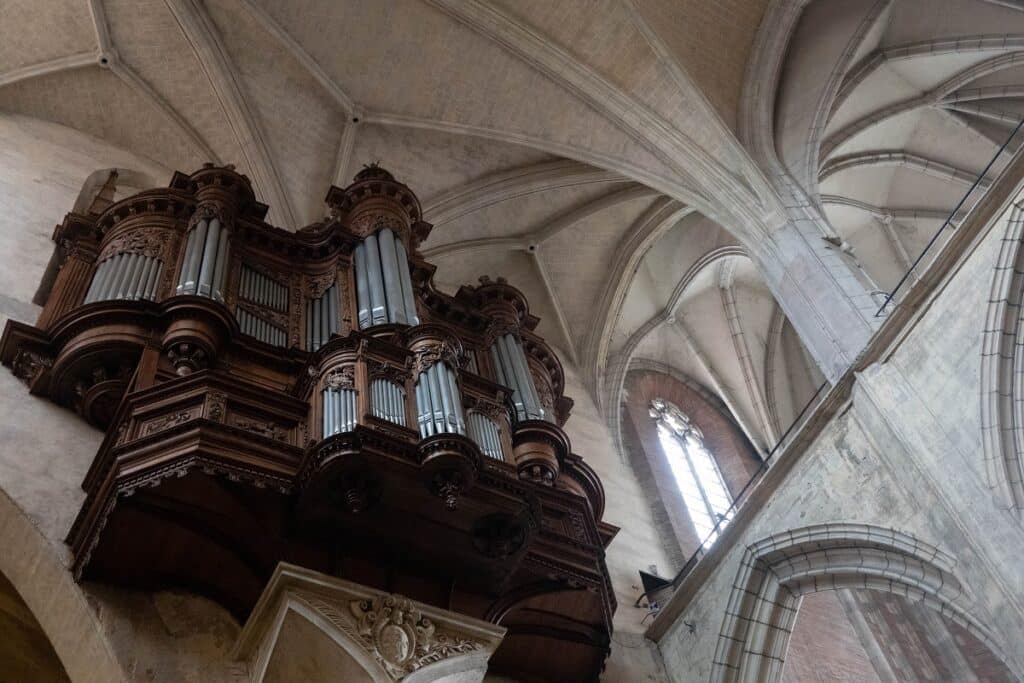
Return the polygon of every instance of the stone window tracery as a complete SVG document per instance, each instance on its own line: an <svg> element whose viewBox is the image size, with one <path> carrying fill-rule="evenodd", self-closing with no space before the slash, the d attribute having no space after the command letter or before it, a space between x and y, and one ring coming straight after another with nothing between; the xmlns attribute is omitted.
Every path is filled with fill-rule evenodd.
<svg viewBox="0 0 1024 683"><path fill-rule="evenodd" d="M705 547L709 547L717 537L718 533L732 517L731 503L732 499L722 475L714 458L704 445L703 435L698 427L676 406L661 399L653 399L650 405L649 414L655 420L660 444L665 454L698 536ZM715 528L719 521L724 522L716 532Z"/></svg>

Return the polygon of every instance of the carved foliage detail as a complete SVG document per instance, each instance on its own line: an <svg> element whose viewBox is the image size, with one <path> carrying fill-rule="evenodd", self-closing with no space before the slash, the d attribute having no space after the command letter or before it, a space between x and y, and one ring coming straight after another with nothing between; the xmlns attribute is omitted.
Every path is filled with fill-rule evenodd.
<svg viewBox="0 0 1024 683"><path fill-rule="evenodd" d="M438 362L444 361L452 368L460 367L460 358L456 347L446 340L438 343L422 346L416 350L414 365L414 371L416 376L428 370Z"/></svg>
<svg viewBox="0 0 1024 683"><path fill-rule="evenodd" d="M337 278L337 274L333 269L324 273L307 278L305 285L305 293L308 298L316 299L321 297L331 285L335 284Z"/></svg>
<svg viewBox="0 0 1024 683"><path fill-rule="evenodd" d="M379 379L385 379L397 384L404 386L406 381L409 377L409 368L399 367L373 359L367 359L367 369L370 380Z"/></svg>
<svg viewBox="0 0 1024 683"><path fill-rule="evenodd" d="M357 633L367 647L373 651L380 663L396 678L408 674L425 665L451 656L477 650L479 644L469 640L438 634L432 621L422 615L407 598L389 595L376 597L371 600L352 601L350 608L357 621Z"/></svg>
<svg viewBox="0 0 1024 683"><path fill-rule="evenodd" d="M505 407L498 403L480 398L473 398L466 404L466 412L475 412L484 416L495 422L496 424L500 424L503 419L507 418L507 411Z"/></svg>
<svg viewBox="0 0 1024 683"><path fill-rule="evenodd" d="M140 432L140 436L147 436L170 428L184 423L194 419L198 416L199 410L198 406L177 411L149 420L142 425Z"/></svg>
<svg viewBox="0 0 1024 683"><path fill-rule="evenodd" d="M408 234L408 228L403 221L392 215L372 213L368 212L352 220L349 227L352 231L361 236L369 236L385 228L389 228L395 233L405 239Z"/></svg>
<svg viewBox="0 0 1024 683"><path fill-rule="evenodd" d="M122 253L137 253L152 258L167 260L168 247L174 236L173 231L162 229L143 228L129 231L112 239L104 248L100 258L102 260L112 255Z"/></svg>
<svg viewBox="0 0 1024 683"><path fill-rule="evenodd" d="M233 415L230 424L235 427L245 430L265 438L283 442L287 441L288 435L287 429L271 421L241 416Z"/></svg>
<svg viewBox="0 0 1024 683"><path fill-rule="evenodd" d="M541 404L549 413L554 411L554 396L550 384L550 379L539 374L535 369L531 368L531 375Z"/></svg>
<svg viewBox="0 0 1024 683"><path fill-rule="evenodd" d="M328 373L324 383L325 388L333 389L337 390L342 389L354 389L355 385L355 369L353 365L347 365L335 369Z"/></svg>
<svg viewBox="0 0 1024 683"><path fill-rule="evenodd" d="M190 228L200 221L217 218L223 226L231 223L232 217L228 208L212 202L206 202L198 206L190 219L189 224Z"/></svg>
<svg viewBox="0 0 1024 683"><path fill-rule="evenodd" d="M41 372L52 366L52 360L36 352L24 349L20 349L17 353L12 363L12 370L16 377L31 385Z"/></svg>
<svg viewBox="0 0 1024 683"><path fill-rule="evenodd" d="M226 408L227 396L222 392L210 392L207 396L204 411L206 419L217 422L224 422L226 413Z"/></svg>
<svg viewBox="0 0 1024 683"><path fill-rule="evenodd" d="M431 620L424 616L409 599L396 595L381 595L370 599L350 601L347 610L312 593L297 590L293 596L318 612L372 655L382 666L393 680L400 680L424 666L455 656L477 651L483 647L481 643L438 628Z"/></svg>

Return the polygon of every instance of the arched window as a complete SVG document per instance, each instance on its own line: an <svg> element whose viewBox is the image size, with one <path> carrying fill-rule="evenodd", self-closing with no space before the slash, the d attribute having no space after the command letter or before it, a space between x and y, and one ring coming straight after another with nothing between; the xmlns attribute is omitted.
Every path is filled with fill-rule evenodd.
<svg viewBox="0 0 1024 683"><path fill-rule="evenodd" d="M655 399L651 402L649 414L656 421L660 443L664 451L698 536L707 548L716 538L715 526L720 521L726 524L733 514L730 508L732 500L721 473L714 458L705 447L702 433L677 407L661 399Z"/></svg>

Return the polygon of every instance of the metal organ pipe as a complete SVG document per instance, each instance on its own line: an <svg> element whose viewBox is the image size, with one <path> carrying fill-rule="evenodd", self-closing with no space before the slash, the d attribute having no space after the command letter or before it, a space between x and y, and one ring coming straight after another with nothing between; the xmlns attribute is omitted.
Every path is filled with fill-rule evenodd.
<svg viewBox="0 0 1024 683"><path fill-rule="evenodd" d="M306 350L315 351L328 342L331 335L340 331L339 318L338 314L339 306L337 298L338 288L333 284L318 298L306 299Z"/></svg>
<svg viewBox="0 0 1024 683"><path fill-rule="evenodd" d="M407 320L400 276L394 233L387 227L378 232L378 240L386 301L388 321L396 323L407 324Z"/></svg>
<svg viewBox="0 0 1024 683"><path fill-rule="evenodd" d="M409 325L419 325L419 320L416 310L415 301L411 280L408 257L406 248L401 240L395 240L395 250L401 288L402 305L405 310L405 316Z"/></svg>
<svg viewBox="0 0 1024 683"><path fill-rule="evenodd" d="M470 412L467 418L469 436L480 448L484 455L500 460L504 460L500 441L500 434L497 424L487 416L477 412Z"/></svg>
<svg viewBox="0 0 1024 683"><path fill-rule="evenodd" d="M216 256L216 265L213 276L212 291L212 298L220 301L224 301L224 291L226 288L227 266L230 256L230 246L229 235L227 229L221 229Z"/></svg>
<svg viewBox="0 0 1024 683"><path fill-rule="evenodd" d="M356 391L352 389L339 389L325 388L322 393L323 419L323 437L326 438L335 434L353 431L356 423L355 416Z"/></svg>
<svg viewBox="0 0 1024 683"><path fill-rule="evenodd" d="M420 374L416 381L417 420L422 437L445 433L466 434L462 405L454 372L444 361L435 363Z"/></svg>
<svg viewBox="0 0 1024 683"><path fill-rule="evenodd" d="M187 239L186 250L177 290L177 294L195 294L197 281L208 224L207 219L200 219L190 232Z"/></svg>
<svg viewBox="0 0 1024 683"><path fill-rule="evenodd" d="M387 318L385 297L378 239L376 235L371 235L363 241L366 247L367 275L370 305L371 321L373 325L380 324L388 322Z"/></svg>
<svg viewBox="0 0 1024 683"><path fill-rule="evenodd" d="M200 219L190 231L187 240L185 254L176 292L180 295L198 295L222 301L230 249L229 229L217 217Z"/></svg>
<svg viewBox="0 0 1024 683"><path fill-rule="evenodd" d="M366 251L365 243L361 243L355 248L354 263L356 274L356 282L358 313L358 321L360 329L364 329L371 326L372 322L370 314L369 291L369 287L367 274Z"/></svg>
<svg viewBox="0 0 1024 683"><path fill-rule="evenodd" d="M419 321L416 310L406 247L390 228L383 228L375 234L367 237L355 250L356 287L359 325L361 329L380 324L391 323L418 325Z"/></svg>
<svg viewBox="0 0 1024 683"><path fill-rule="evenodd" d="M553 416L547 414L540 403L521 343L512 333L506 333L495 340L490 349L498 380L513 390L513 398L518 420L539 419L551 420Z"/></svg>
<svg viewBox="0 0 1024 683"><path fill-rule="evenodd" d="M397 383L379 377L371 382L371 411L374 416L387 421L404 426L406 423L404 407L405 397L405 389Z"/></svg>
<svg viewBox="0 0 1024 683"><path fill-rule="evenodd" d="M98 301L121 299L135 300L142 299L154 299L159 275L162 268L162 260L140 253L119 253L105 259L97 267L83 303L90 303Z"/></svg>
<svg viewBox="0 0 1024 683"><path fill-rule="evenodd" d="M212 286L216 264L217 251L220 240L221 227L219 218L212 218L209 222L208 231L204 245L202 256L202 260L197 287L197 293L201 296L212 297Z"/></svg>

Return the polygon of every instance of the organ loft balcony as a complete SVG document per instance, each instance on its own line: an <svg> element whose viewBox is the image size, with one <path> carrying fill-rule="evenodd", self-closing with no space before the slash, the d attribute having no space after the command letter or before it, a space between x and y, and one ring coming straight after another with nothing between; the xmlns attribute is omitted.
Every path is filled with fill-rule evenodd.
<svg viewBox="0 0 1024 683"><path fill-rule="evenodd" d="M330 188L325 219L293 233L270 226L248 180L229 167L207 166L189 175L176 172L168 188L145 191L90 215L69 214L53 233L63 264L36 326L9 321L0 344L0 359L36 393L68 408L106 433L82 486L88 495L68 536L75 577L146 589L177 587L208 595L245 621L281 561L507 628L490 668L552 681L596 677L608 652L615 606L603 553L618 529L602 522L603 486L561 429L571 408L559 359L534 331L538 322L521 293L501 279L463 287L452 297L433 287L433 268L417 250L430 231L414 192L377 166L366 167L346 189Z"/></svg>

